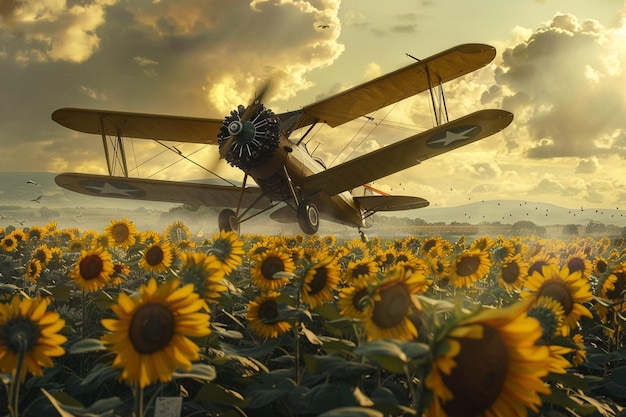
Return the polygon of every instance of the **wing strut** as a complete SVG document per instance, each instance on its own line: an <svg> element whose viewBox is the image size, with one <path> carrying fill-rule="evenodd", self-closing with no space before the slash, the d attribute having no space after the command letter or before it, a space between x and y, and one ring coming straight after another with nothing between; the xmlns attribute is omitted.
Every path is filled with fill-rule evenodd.
<svg viewBox="0 0 626 417"><path fill-rule="evenodd" d="M120 168L121 168L123 177L128 177L128 170L126 157L123 143L122 134L120 128L116 129L116 137L114 145L112 145L113 149L113 155L110 154L104 119L103 117L99 117L100 127L106 162L109 175L112 176L115 174L116 162L117 158L121 158Z"/></svg>

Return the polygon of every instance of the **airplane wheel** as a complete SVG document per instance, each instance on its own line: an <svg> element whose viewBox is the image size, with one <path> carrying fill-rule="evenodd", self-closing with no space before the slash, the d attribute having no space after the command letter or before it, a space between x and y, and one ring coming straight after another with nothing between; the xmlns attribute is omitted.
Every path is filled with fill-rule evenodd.
<svg viewBox="0 0 626 417"><path fill-rule="evenodd" d="M223 209L219 214L218 219L218 223L220 230L231 231L235 231L233 232L239 233L239 223L237 220L236 215L234 211L230 209Z"/></svg>
<svg viewBox="0 0 626 417"><path fill-rule="evenodd" d="M319 215L317 207L313 203L306 201L302 201L299 205L297 209L297 219L301 229L304 233L309 234L315 234L319 227Z"/></svg>

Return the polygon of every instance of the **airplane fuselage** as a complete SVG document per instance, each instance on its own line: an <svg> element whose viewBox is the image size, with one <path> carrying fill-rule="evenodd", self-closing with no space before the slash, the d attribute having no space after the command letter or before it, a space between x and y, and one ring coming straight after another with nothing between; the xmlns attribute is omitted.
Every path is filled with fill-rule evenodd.
<svg viewBox="0 0 626 417"><path fill-rule="evenodd" d="M298 185L303 183L304 179L325 169L321 162L314 159L302 143L298 145L281 135L280 140L280 145L267 163L260 167L245 171L250 175L269 198L274 201L285 201L289 203L294 203L293 192L299 193ZM343 224L359 227L366 227L361 211L357 206L350 192L346 191L332 196L320 191L307 195L301 196L315 203L318 209L321 218ZM294 185L297 190L290 190L290 183Z"/></svg>

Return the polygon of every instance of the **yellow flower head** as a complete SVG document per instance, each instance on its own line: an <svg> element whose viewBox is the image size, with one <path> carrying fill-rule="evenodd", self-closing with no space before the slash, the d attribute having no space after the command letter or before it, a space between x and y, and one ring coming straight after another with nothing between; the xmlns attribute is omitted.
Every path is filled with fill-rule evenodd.
<svg viewBox="0 0 626 417"><path fill-rule="evenodd" d="M175 370L180 369L188 372L192 366L192 361L199 360L199 348L190 338L206 336L210 333L209 322L209 314L205 312L207 306L194 290L191 284L179 288L179 280L173 279L160 285L152 278L131 297L121 292L117 303L112 308L118 319L103 319L102 324L109 332L102 336L102 342L116 355L111 366L121 369L120 378L128 383L144 387L159 381L164 382L170 381Z"/></svg>
<svg viewBox="0 0 626 417"><path fill-rule="evenodd" d="M450 282L456 287L470 287L472 283L484 277L489 273L491 266L491 262L487 251L478 249L470 249L460 254L453 262L450 268Z"/></svg>
<svg viewBox="0 0 626 417"><path fill-rule="evenodd" d="M108 237L110 246L115 246L127 249L135 243L137 232L136 228L132 222L125 218L119 221L113 220L106 228L104 234Z"/></svg>
<svg viewBox="0 0 626 417"><path fill-rule="evenodd" d="M162 242L155 242L148 245L143 251L143 255L138 264L147 272L161 273L167 271L172 264L173 258L173 251L170 245L167 241Z"/></svg>
<svg viewBox="0 0 626 417"><path fill-rule="evenodd" d="M252 272L252 281L256 287L263 291L270 291L279 289L287 283L290 279L288 274L292 274L295 270L295 266L290 256L279 249L272 249L265 252L254 260ZM276 274L282 274L277 276Z"/></svg>
<svg viewBox="0 0 626 417"><path fill-rule="evenodd" d="M267 338L276 338L291 329L291 324L280 317L277 298L281 295L277 292L273 291L269 291L261 294L248 304L248 311L247 316L250 326L257 335Z"/></svg>
<svg viewBox="0 0 626 417"><path fill-rule="evenodd" d="M111 254L101 247L97 247L88 251L83 250L80 256L75 263L73 268L69 273L70 278L74 280L84 291L95 291L100 289L107 285L114 270L114 265L111 259Z"/></svg>
<svg viewBox="0 0 626 417"><path fill-rule="evenodd" d="M308 269L304 278L302 293L303 302L307 302L312 309L326 302L333 300L333 291L340 282L339 267L332 256L329 256L324 259L314 264Z"/></svg>
<svg viewBox="0 0 626 417"><path fill-rule="evenodd" d="M243 241L239 240L237 233L230 231L229 232L223 230L218 233L213 235L213 242L211 245L210 253L212 254L222 263L225 273L228 274L242 264L243 260L242 256L245 254Z"/></svg>
<svg viewBox="0 0 626 417"><path fill-rule="evenodd" d="M426 414L430 417L465 416L492 416L523 417L527 415L526 406L538 411L541 400L538 394L549 394L551 389L542 381L553 361L548 347L534 344L541 336L541 327L536 319L526 316L528 302L521 302L503 309L485 310L463 319L440 337L433 351L438 353L433 362L431 371L425 381L425 386L433 392L433 399Z"/></svg>
<svg viewBox="0 0 626 417"><path fill-rule="evenodd" d="M20 351L24 351L24 356L21 371L20 380L23 380L28 372L37 376L43 375L42 367L53 367L52 357L62 356L65 352L62 344L66 342L66 337L57 333L64 327L65 322L56 312L46 311L50 300L44 299L22 299L16 294L8 304L0 304L0 368L2 372L13 373L17 372Z"/></svg>
<svg viewBox="0 0 626 417"><path fill-rule="evenodd" d="M225 274L222 263L213 255L208 255L198 252L185 252L181 254L181 265L178 271L178 275L184 284L193 284L196 292L200 294L208 301L216 300L220 298L220 294L229 290L225 284Z"/></svg>

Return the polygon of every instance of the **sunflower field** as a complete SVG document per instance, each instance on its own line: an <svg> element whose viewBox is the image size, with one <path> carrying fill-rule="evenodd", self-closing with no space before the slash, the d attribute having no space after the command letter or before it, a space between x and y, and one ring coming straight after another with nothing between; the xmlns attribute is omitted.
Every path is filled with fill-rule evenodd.
<svg viewBox="0 0 626 417"><path fill-rule="evenodd" d="M177 220L161 231L140 231L127 219L112 220L104 230L61 229L53 222L40 226L0 229L0 414L11 416L158 416L350 416L626 416L626 365L625 330L626 248L623 238L572 237L566 240L525 236L482 236L472 239L437 236L338 241L335 236L284 236L240 235L223 231L208 238L193 237L185 224Z"/></svg>

